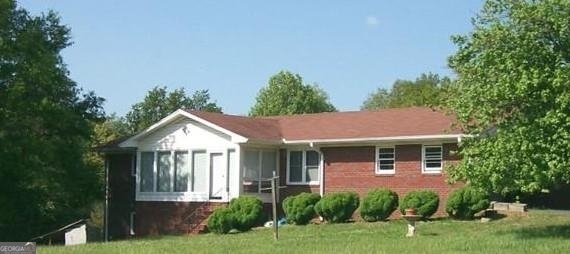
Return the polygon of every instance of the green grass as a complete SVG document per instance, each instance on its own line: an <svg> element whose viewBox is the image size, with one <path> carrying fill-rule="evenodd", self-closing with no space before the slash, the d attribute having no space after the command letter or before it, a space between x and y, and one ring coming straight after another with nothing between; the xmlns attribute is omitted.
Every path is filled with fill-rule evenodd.
<svg viewBox="0 0 570 254"><path fill-rule="evenodd" d="M149 253L435 253L439 254L450 253L566 253L570 250L570 213L555 213L548 211L531 211L527 217L509 217L486 223L475 221L454 221L446 219L420 223L417 228L417 235L411 238L405 238L406 226L402 220L387 222L369 223L361 222L345 224L330 224L299 226L285 226L280 229L280 238L277 242L273 240L272 229L260 228L249 232L225 235L216 235L212 234L185 236L168 236L82 245L73 247L39 247L37 253L134 253L138 254Z"/></svg>

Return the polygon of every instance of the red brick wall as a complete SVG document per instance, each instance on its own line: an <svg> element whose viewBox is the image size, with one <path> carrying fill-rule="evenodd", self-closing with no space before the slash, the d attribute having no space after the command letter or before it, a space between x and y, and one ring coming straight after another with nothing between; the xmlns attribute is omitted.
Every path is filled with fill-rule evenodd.
<svg viewBox="0 0 570 254"><path fill-rule="evenodd" d="M137 201L135 207L136 207L135 224L135 232L136 236L147 235L176 234L186 234L194 226L203 222L207 217L216 207L225 205L225 203L191 202L163 202L141 201ZM193 212L199 208L202 210L198 214ZM190 215L197 215L190 217Z"/></svg>
<svg viewBox="0 0 570 254"><path fill-rule="evenodd" d="M325 162L324 169L324 183L325 193L343 191L355 191L362 197L372 188L382 187L390 189L398 193L401 199L407 192L417 189L430 189L436 191L440 197L440 205L438 211L438 215L443 215L445 202L449 192L458 186L452 186L445 183L445 176L441 174L421 174L421 151L422 145L418 144L412 144L410 145L396 145L396 169L394 175L377 175L375 172L375 146L363 147L346 147L322 148ZM443 144L443 155L444 165L457 162L458 157L450 154L450 151L456 150L457 144Z"/></svg>

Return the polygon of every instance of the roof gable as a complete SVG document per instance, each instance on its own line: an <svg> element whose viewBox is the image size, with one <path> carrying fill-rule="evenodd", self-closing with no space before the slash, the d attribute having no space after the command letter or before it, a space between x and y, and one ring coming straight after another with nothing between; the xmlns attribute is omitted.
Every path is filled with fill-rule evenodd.
<svg viewBox="0 0 570 254"><path fill-rule="evenodd" d="M182 117L186 117L199 123L204 125L209 128L222 133L228 135L232 141L236 143L240 143L247 142L247 138L232 131L232 130L223 127L199 117L184 110L179 109L171 114L162 119L158 122L149 127L137 134L118 144L121 147L132 147L137 146L137 142L141 139L174 122Z"/></svg>

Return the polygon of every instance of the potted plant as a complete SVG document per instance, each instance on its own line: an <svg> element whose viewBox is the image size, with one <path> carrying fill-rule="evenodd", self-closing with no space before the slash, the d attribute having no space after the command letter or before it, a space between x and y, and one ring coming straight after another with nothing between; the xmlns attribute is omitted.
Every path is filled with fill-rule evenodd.
<svg viewBox="0 0 570 254"><path fill-rule="evenodd" d="M416 209L413 207L409 207L404 210L404 215L416 215Z"/></svg>

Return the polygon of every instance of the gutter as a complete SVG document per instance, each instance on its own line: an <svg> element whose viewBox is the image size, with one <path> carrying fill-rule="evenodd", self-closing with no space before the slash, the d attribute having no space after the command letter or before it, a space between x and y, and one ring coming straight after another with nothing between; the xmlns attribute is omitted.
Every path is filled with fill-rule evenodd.
<svg viewBox="0 0 570 254"><path fill-rule="evenodd" d="M325 144L342 143L365 142L392 141L420 141L440 139L457 139L463 136L467 136L464 134L439 134L437 135L423 135L405 136L383 137L354 138L327 139L318 139L296 140L292 140L282 139L283 144L307 144L316 143Z"/></svg>

